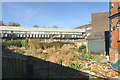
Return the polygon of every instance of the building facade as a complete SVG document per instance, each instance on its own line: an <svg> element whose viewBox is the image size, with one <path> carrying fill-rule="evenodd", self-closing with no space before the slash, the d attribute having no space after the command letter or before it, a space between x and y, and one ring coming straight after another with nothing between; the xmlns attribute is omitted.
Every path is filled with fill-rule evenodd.
<svg viewBox="0 0 120 80"><path fill-rule="evenodd" d="M87 48L87 52L89 53L93 52L91 53L100 53L104 54L106 52L107 55L109 55L109 12L102 12L98 13L92 13L91 16L91 23L85 25L75 28L76 29L85 29L86 31L86 38L85 38L87 45L86 44Z"/></svg>
<svg viewBox="0 0 120 80"><path fill-rule="evenodd" d="M17 39L22 40L24 40L26 37L30 39L39 39L44 42L48 42L59 41L74 41L72 42L76 41L80 41L80 40L85 38L85 30L83 29L70 29L54 28L41 28L25 27L18 27L4 26L0 26L0 35L3 41L14 39L15 40L19 40Z"/></svg>
<svg viewBox="0 0 120 80"><path fill-rule="evenodd" d="M110 51L109 49L110 55L110 59L111 63L114 63L118 60L120 51L120 42L119 44L120 36L119 38L120 34L120 30L119 32L120 28L120 1L111 0L110 4L109 17L110 15L109 19L109 23L111 24L109 24L110 38Z"/></svg>
<svg viewBox="0 0 120 80"><path fill-rule="evenodd" d="M85 25L79 26L81 27L77 27L74 29L83 29L83 27L86 31L86 33L98 32L105 31L109 31L109 12L101 12L99 13L92 13L91 16L91 23Z"/></svg>

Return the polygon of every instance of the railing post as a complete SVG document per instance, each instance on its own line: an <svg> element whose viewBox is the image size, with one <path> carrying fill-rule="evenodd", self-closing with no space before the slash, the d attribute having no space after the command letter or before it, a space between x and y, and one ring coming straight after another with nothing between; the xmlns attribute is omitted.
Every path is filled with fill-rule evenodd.
<svg viewBox="0 0 120 80"><path fill-rule="evenodd" d="M32 57L31 56L27 56L27 63L26 61L27 65L26 67L27 73L27 78L32 78L33 74L33 64Z"/></svg>

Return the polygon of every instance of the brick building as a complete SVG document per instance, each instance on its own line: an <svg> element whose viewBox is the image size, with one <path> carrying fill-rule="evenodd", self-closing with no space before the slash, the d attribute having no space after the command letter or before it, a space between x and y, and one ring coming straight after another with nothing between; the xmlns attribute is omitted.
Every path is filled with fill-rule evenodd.
<svg viewBox="0 0 120 80"><path fill-rule="evenodd" d="M105 50L108 55L109 53L109 12L101 12L99 13L92 13L91 17L92 19L91 18L91 23L85 25L75 28L76 29L82 29L84 28L86 32L84 33L87 35L85 41L84 39L84 43L86 41L87 50L88 54L90 52L96 53L100 53L104 54Z"/></svg>
<svg viewBox="0 0 120 80"><path fill-rule="evenodd" d="M120 51L119 53L120 49L120 42L119 44L120 37L119 36L120 32L119 34L120 26L120 1L116 2L113 0L111 0L110 4L109 17L110 15L109 20L110 25L109 23L110 35L110 50L109 48L110 56L110 60L113 64L114 63L118 60L119 55Z"/></svg>
<svg viewBox="0 0 120 80"><path fill-rule="evenodd" d="M92 13L91 16L91 23L85 25L79 26L81 27L77 27L74 29L80 29L84 28L86 31L86 33L98 32L103 31L109 31L109 12L101 12L99 13Z"/></svg>

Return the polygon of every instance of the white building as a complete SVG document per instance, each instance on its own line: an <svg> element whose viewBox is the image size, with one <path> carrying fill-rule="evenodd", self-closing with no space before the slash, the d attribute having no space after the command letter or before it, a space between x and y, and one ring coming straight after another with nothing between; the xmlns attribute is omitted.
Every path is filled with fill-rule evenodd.
<svg viewBox="0 0 120 80"><path fill-rule="evenodd" d="M80 39L84 39L85 37L85 30L83 29L73 29L57 28L41 28L25 27L21 27L5 26L0 26L0 37L4 40L19 39L25 39L26 37L32 39L37 38L42 40L40 41L50 41L48 42L55 41L79 41Z"/></svg>

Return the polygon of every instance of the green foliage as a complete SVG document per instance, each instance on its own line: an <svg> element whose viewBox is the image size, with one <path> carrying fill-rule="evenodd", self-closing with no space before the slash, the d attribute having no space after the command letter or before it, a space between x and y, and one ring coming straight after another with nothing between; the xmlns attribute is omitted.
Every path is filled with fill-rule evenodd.
<svg viewBox="0 0 120 80"><path fill-rule="evenodd" d="M88 67L88 70L91 70L91 67Z"/></svg>
<svg viewBox="0 0 120 80"><path fill-rule="evenodd" d="M82 59L88 60L89 58L90 57L86 54L82 54L81 57L82 55Z"/></svg>
<svg viewBox="0 0 120 80"><path fill-rule="evenodd" d="M6 41L2 43L5 47L6 46L10 47L11 46L22 47L23 41L19 40L14 40L12 41L8 40L10 41Z"/></svg>
<svg viewBox="0 0 120 80"><path fill-rule="evenodd" d="M9 26L20 26L20 24L14 22L10 22L6 25Z"/></svg>
<svg viewBox="0 0 120 80"><path fill-rule="evenodd" d="M42 48L40 49L45 49L53 47L55 47L55 49L59 49L60 48L65 44L71 44L68 42L58 42L44 43L39 41L41 40L37 39L32 39L34 40L30 40L28 43L29 48L32 49L37 49Z"/></svg>
<svg viewBox="0 0 120 80"><path fill-rule="evenodd" d="M24 44L26 51L28 48L28 38L26 38Z"/></svg>
<svg viewBox="0 0 120 80"><path fill-rule="evenodd" d="M71 64L73 63L69 62L69 66L74 69L78 70L81 69L81 65L80 67L78 62L75 64Z"/></svg>
<svg viewBox="0 0 120 80"><path fill-rule="evenodd" d="M71 49L76 50L73 46L72 48L68 48Z"/></svg>
<svg viewBox="0 0 120 80"><path fill-rule="evenodd" d="M44 55L45 55L49 53L44 53Z"/></svg>
<svg viewBox="0 0 120 80"><path fill-rule="evenodd" d="M82 53L86 53L86 46L83 42L82 44L79 48L78 52Z"/></svg>
<svg viewBox="0 0 120 80"><path fill-rule="evenodd" d="M71 45L75 47L78 47L73 43L68 43Z"/></svg>
<svg viewBox="0 0 120 80"><path fill-rule="evenodd" d="M37 25L32 26L35 28L36 28L40 27Z"/></svg>

